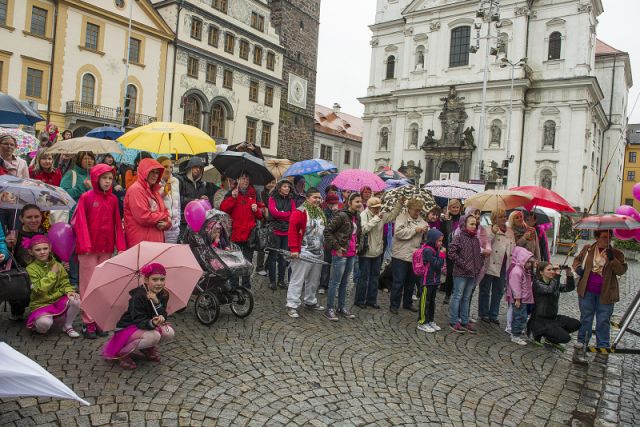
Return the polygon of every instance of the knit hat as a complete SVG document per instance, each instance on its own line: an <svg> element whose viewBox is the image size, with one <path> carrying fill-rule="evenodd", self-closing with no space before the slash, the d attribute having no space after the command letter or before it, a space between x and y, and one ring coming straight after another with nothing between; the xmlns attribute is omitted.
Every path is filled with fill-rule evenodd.
<svg viewBox="0 0 640 427"><path fill-rule="evenodd" d="M157 274L161 275L166 276L166 270L164 266L162 264L158 263L150 263L140 268L140 273L146 278L150 277L152 275Z"/></svg>
<svg viewBox="0 0 640 427"><path fill-rule="evenodd" d="M339 203L339 199L337 195L335 194L330 194L326 196L325 201L326 204L337 204Z"/></svg>

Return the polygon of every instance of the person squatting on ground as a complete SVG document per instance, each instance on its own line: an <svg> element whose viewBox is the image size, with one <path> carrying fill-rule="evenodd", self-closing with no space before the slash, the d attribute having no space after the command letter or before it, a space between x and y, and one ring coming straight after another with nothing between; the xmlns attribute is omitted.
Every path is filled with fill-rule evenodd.
<svg viewBox="0 0 640 427"><path fill-rule="evenodd" d="M304 306L308 309L321 311L325 308L318 304L316 294L321 276L322 264L314 263L300 259L301 253L321 260L323 255L324 239L323 235L326 225L326 219L323 212L320 208L321 196L319 190L312 187L306 193L306 199L301 206L294 210L289 223L288 238L288 244L291 254L291 276L287 294L287 314L293 318L299 317L298 310L304 287Z"/></svg>
<svg viewBox="0 0 640 427"><path fill-rule="evenodd" d="M446 250L442 245L444 240L444 236L438 229L432 228L427 232L426 241L422 254L423 256L422 260L426 270L424 277L420 278L420 284L421 288L420 297L418 324L417 329L429 333L438 331L442 329L435 322L435 307L437 290L440 284L442 268L445 266L446 258Z"/></svg>
<svg viewBox="0 0 640 427"><path fill-rule="evenodd" d="M141 357L156 363L160 362L160 357L156 346L174 339L175 330L167 322L167 308L170 294L165 290L166 271L163 265L158 263L150 263L141 268L140 272L144 279L144 286L137 287L129 293L131 297L128 304L128 308L117 323L114 335L106 343L103 349L103 356L107 359L119 360L120 366L126 369L135 369L137 366L132 357L138 350L142 353Z"/></svg>
<svg viewBox="0 0 640 427"><path fill-rule="evenodd" d="M81 335L73 329L73 322L80 310L80 297L71 284L67 273L63 266L52 257L49 239L45 236L37 234L32 238L23 238L21 244L28 249L34 259L26 269L32 284L30 302L31 313L26 322L28 328L40 334L46 334L58 318L63 324L63 330L70 338L77 338Z"/></svg>

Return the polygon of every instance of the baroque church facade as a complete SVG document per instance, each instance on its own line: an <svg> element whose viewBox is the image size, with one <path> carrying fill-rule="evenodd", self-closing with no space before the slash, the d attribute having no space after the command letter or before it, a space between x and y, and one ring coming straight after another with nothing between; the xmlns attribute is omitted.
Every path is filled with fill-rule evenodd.
<svg viewBox="0 0 640 427"><path fill-rule="evenodd" d="M423 183L438 179L499 181L509 187L520 185L541 185L562 194L578 210L611 211L619 204L623 165L628 91L632 84L629 56L596 39L597 19L604 11L600 0L504 0L484 19L478 16L480 2L476 0L377 0L376 19L372 26L370 79L366 97L359 98L365 107L361 166L372 171L384 166L401 169ZM488 61L484 121L482 115L485 56ZM602 177L606 190L591 204ZM495 50L486 56L487 44ZM492 29L487 43L487 29L490 25Z"/></svg>

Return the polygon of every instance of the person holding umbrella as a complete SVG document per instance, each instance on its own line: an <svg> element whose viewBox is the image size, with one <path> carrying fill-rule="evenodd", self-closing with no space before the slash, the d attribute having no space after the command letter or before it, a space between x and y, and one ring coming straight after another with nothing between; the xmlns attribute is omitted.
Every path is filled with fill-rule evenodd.
<svg viewBox="0 0 640 427"><path fill-rule="evenodd" d="M170 243L177 243L179 239L182 215L181 211L180 192L180 181L172 174L173 168L173 164L170 158L161 155L157 160L164 168L164 170L161 182L160 194L163 198L164 203L171 216L171 228L165 232L165 242Z"/></svg>

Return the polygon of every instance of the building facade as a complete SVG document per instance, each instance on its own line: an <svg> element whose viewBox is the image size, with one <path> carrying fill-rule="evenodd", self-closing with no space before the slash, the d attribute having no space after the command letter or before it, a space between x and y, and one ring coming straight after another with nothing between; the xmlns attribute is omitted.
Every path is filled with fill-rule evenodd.
<svg viewBox="0 0 640 427"><path fill-rule="evenodd" d="M284 49L283 68L284 85L280 113L279 143L278 156L296 161L312 158L314 146L314 123L317 63L319 32L320 0L269 0L272 16L272 23L280 37L281 44Z"/></svg>
<svg viewBox="0 0 640 427"><path fill-rule="evenodd" d="M501 0L499 17L490 24L483 22L480 32L481 40L475 47L478 1L378 0L376 18L372 27L372 54L369 85L366 97L359 99L365 105L362 167L373 170L381 166L399 167L402 162L422 163L421 183L440 178L460 179L494 179L498 175L506 175L506 186L537 185L548 187L564 196L578 209L613 210L619 198L603 197L592 206L600 178L610 158L614 157L617 168L607 174L606 183L612 183L618 179L623 154L618 145L626 123L626 99L631 82L628 55L618 51L617 57L596 55L597 49L606 50L596 39L597 17L604 12L600 0L537 1ZM495 55L485 55L487 46L484 37L489 26L493 28L493 42L497 47ZM482 113L485 56L489 57L484 122Z"/></svg>
<svg viewBox="0 0 640 427"><path fill-rule="evenodd" d="M633 197L632 189L634 185L640 181L640 124L629 124L627 127L627 133L624 164L622 185L620 186L621 190L621 198L618 204L623 204L635 207L636 209L640 209L640 202Z"/></svg>
<svg viewBox="0 0 640 427"><path fill-rule="evenodd" d="M327 107L317 104L315 106L315 125L313 158L321 158L333 162L339 170L355 168L356 169L360 167L362 137L362 119L342 112L339 104L335 103L332 108Z"/></svg>
<svg viewBox="0 0 640 427"><path fill-rule="evenodd" d="M163 0L154 2L154 6L176 34L176 49L171 58L167 76L166 108L165 113L170 120L196 126L211 135L218 144L236 144L247 140L261 146L263 153L268 156L275 156L278 150L279 114L283 86L282 75L283 51L279 43L279 38L271 24L271 14L267 0L239 0L187 1Z"/></svg>
<svg viewBox="0 0 640 427"><path fill-rule="evenodd" d="M162 118L164 106L164 92L168 47L173 37L171 30L147 1L119 0L96 3L80 0L7 0L0 3L0 38L3 42L0 52L0 89L20 99L34 102L44 117L61 129L71 129L75 135L82 135L95 126L122 124L125 86L131 98L130 127L142 125ZM130 1L133 1L131 12L132 23L129 77L125 80L125 66L127 54Z"/></svg>

